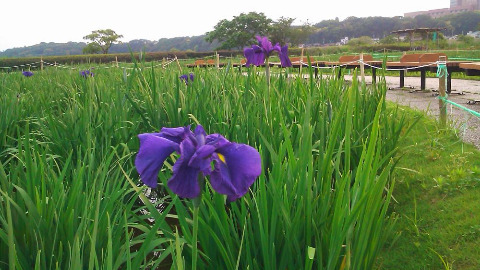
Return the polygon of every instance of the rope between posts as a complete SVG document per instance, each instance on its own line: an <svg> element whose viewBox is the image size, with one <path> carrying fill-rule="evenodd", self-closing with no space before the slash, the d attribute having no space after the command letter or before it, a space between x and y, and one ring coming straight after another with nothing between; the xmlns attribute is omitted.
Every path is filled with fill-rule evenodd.
<svg viewBox="0 0 480 270"><path fill-rule="evenodd" d="M27 67L37 67L34 65L41 63L39 62L32 62L34 63L25 64L17 65L9 67L0 67L0 69L10 69L14 68Z"/></svg>
<svg viewBox="0 0 480 270"><path fill-rule="evenodd" d="M456 103L452 101L448 100L448 95L444 95L446 96L438 96L438 99L442 100L444 102L448 103L465 111L468 112L477 117L480 118L480 113L465 107ZM437 71L436 76L439 78L443 77L445 78L448 76L448 72L446 64L448 62L444 61L437 61ZM445 88L447 83L445 79Z"/></svg>
<svg viewBox="0 0 480 270"><path fill-rule="evenodd" d="M412 70L419 69L431 66L437 65L439 61L419 66L403 68L388 68L384 69L384 68L371 65L361 60L358 60L350 62L339 65L330 66L326 67L321 67L310 65L309 64L302 61L299 62L305 67L309 67L317 69L335 69L335 68L347 66L356 63L362 63L367 66L375 69L379 69L389 71L393 71Z"/></svg>
<svg viewBox="0 0 480 270"><path fill-rule="evenodd" d="M308 67L319 69L333 69L350 65L355 63L359 63L360 61L361 60L356 60L354 61L353 61L345 63L338 65L331 66L325 67L320 67L311 65L307 65L309 64L302 61L299 62L303 65L303 66Z"/></svg>
<svg viewBox="0 0 480 270"><path fill-rule="evenodd" d="M76 67L69 67L65 65L56 63L54 64L44 61L43 62L44 64L50 66L57 67L65 69L78 70L82 69L84 68ZM164 65L167 66L177 60L173 59L171 60L170 60L164 64L162 63L157 64L152 67L151 66L145 67L148 68L153 68ZM100 69L104 69L117 68L116 64L112 66L94 66L89 68ZM129 70L133 70L135 68L118 66L118 68L124 68Z"/></svg>
<svg viewBox="0 0 480 270"><path fill-rule="evenodd" d="M465 107L461 105L447 99L447 97L439 97L441 96L437 97L437 98L443 101L461 109L472 114L473 115L479 118L480 118L480 113L473 110Z"/></svg>
<svg viewBox="0 0 480 270"><path fill-rule="evenodd" d="M44 63L42 64L49 66L65 69L78 70L82 69L83 68L75 67L69 67L69 66L57 63L52 63L45 61L41 60L43 61L39 61L27 64L16 65L8 67L0 67L0 69L9 69L26 68L24 67L33 68L37 68L39 63L40 64ZM165 64L161 63L154 65L153 68L163 65L166 66L170 65L173 62L177 60L175 59L166 59L168 60ZM94 66L90 68L102 69L106 69L115 68L118 66L115 65L111 66ZM130 67L125 67L123 68L130 69L135 69ZM152 68L152 67L148 66L147 68ZM117 68L121 68L120 66Z"/></svg>
<svg viewBox="0 0 480 270"><path fill-rule="evenodd" d="M437 65L438 61L436 62L434 62L427 64L419 66L404 68L387 68L384 70L389 71L395 71L408 70L412 70L419 69L431 66ZM382 69L384 68L377 67L364 62L363 63L363 64L372 68L378 69ZM362 61L359 60L360 64Z"/></svg>

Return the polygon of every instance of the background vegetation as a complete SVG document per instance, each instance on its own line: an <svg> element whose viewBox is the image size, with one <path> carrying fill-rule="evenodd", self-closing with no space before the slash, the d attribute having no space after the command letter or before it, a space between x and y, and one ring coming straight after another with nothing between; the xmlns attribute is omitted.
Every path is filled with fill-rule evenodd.
<svg viewBox="0 0 480 270"><path fill-rule="evenodd" d="M322 46L335 44L345 37L352 39L366 36L379 41L385 47L410 49L410 46L395 44L399 41L390 33L395 30L424 27L447 28L441 32L443 36L465 35L470 31L476 31L480 22L480 14L476 12L466 12L434 19L426 15L421 15L414 18L396 17L369 17L365 18L351 17L341 20L326 20L313 24L294 25L294 18L280 18L275 21L262 14L254 13L242 14L231 20L223 20L218 23L215 30L202 36L168 38L163 38L155 41L145 40L134 40L119 44L113 44L109 51L113 53L128 53L130 49L135 52L141 51L150 52L211 52L218 48L238 49L243 46L252 44L254 35L262 33L268 35L273 42L288 43L293 45L304 44L315 46ZM42 43L32 46L8 49L0 53L0 57L23 57L59 55L79 55L87 44L80 42L70 42L68 43ZM252 32L245 35L234 34L242 25L252 27ZM260 28L254 25L256 20L264 23L258 24ZM229 33L227 29L234 32Z"/></svg>

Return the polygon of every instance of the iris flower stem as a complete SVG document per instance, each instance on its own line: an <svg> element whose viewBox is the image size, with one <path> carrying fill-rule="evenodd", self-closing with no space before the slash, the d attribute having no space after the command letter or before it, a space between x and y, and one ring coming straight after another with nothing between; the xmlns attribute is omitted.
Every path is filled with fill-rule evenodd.
<svg viewBox="0 0 480 270"><path fill-rule="evenodd" d="M265 62L265 66L266 76L268 90L270 87L270 72L269 59L267 56Z"/></svg>
<svg viewBox="0 0 480 270"><path fill-rule="evenodd" d="M195 198L192 200L194 209L193 212L193 229L192 250L192 269L196 269L197 267L198 248L197 244L198 240L198 224L199 208L201 203L202 197L202 192L200 192L199 196ZM198 176L198 181L201 189L202 191L205 185L205 180L203 176L199 175Z"/></svg>
<svg viewBox="0 0 480 270"><path fill-rule="evenodd" d="M266 82L267 80L267 99L268 107L270 107L270 70L269 61L269 57L266 57L265 62Z"/></svg>
<svg viewBox="0 0 480 270"><path fill-rule="evenodd" d="M199 206L194 206L193 219L193 231L192 250L192 269L197 269L197 265L198 249L197 245L198 231L198 222L199 210Z"/></svg>

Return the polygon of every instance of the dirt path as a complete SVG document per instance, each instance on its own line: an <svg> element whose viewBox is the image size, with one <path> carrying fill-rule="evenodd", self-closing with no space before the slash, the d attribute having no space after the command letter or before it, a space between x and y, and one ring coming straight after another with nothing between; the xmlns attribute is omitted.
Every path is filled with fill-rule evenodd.
<svg viewBox="0 0 480 270"><path fill-rule="evenodd" d="M406 89L398 89L399 81L399 77L385 77L386 85L393 90L388 90L387 95L388 100L420 110L426 111L430 115L438 118L439 112L438 98L436 98L434 90L438 90L438 78L427 78L426 83L426 91L418 91L420 88L420 77L405 77L405 83ZM459 135L465 141L473 144L480 149L480 119L473 115L452 105L448 104L448 119L452 121L453 125L458 129ZM452 92L448 97L448 99L458 104L480 113L480 102L474 105L467 104L471 100L480 100L480 81L452 79ZM371 83L371 77L367 76L365 79L367 83ZM351 76L346 75L345 80L351 80ZM458 93L463 93L463 95L458 95ZM415 93L411 90L417 90ZM408 88L413 86L413 89Z"/></svg>

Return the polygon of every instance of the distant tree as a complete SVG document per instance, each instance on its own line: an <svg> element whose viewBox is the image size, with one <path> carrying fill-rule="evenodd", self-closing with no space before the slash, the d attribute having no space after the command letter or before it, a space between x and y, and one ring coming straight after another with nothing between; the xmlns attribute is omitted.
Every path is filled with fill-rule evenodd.
<svg viewBox="0 0 480 270"><path fill-rule="evenodd" d="M348 45L353 46L357 46L370 45L374 43L373 39L371 37L367 36L363 36L358 38L354 38L350 40L349 39Z"/></svg>
<svg viewBox="0 0 480 270"><path fill-rule="evenodd" d="M394 44L398 42L398 38L397 38L393 35L389 35L384 38L380 39L379 43L382 44Z"/></svg>
<svg viewBox="0 0 480 270"><path fill-rule="evenodd" d="M84 37L83 39L92 41L86 47L90 46L91 47L86 50L95 50L95 47L99 47L104 54L108 54L108 51L113 44L119 42L119 39L123 37L123 35L119 35L114 31L110 29L104 29L102 30L98 30L92 31L92 33ZM89 45L93 43L95 45Z"/></svg>
<svg viewBox="0 0 480 270"><path fill-rule="evenodd" d="M439 23L438 20L435 19L428 15L419 15L415 17L414 16L415 27L418 28L431 28L438 27Z"/></svg>
<svg viewBox="0 0 480 270"><path fill-rule="evenodd" d="M83 54L96 54L102 51L101 47L96 43L88 43L82 50Z"/></svg>
<svg viewBox="0 0 480 270"><path fill-rule="evenodd" d="M459 35L458 37L458 41L468 46L470 46L474 45L475 41L474 37L465 35Z"/></svg>
<svg viewBox="0 0 480 270"><path fill-rule="evenodd" d="M297 45L306 41L310 35L314 32L315 28L308 23L308 22L300 26L293 26L292 24L296 19L290 18L281 17L278 21L271 23L270 31L268 35L271 41L274 43L286 44L289 43L293 46Z"/></svg>
<svg viewBox="0 0 480 270"><path fill-rule="evenodd" d="M272 24L269 33L269 39L274 43L286 44L288 42L293 31L292 24L295 20L294 18L288 18L282 17Z"/></svg>
<svg viewBox="0 0 480 270"><path fill-rule="evenodd" d="M252 44L257 42L255 38L256 35L260 35L265 36L269 31L272 20L268 18L262 13L251 12L247 14L242 13L231 20L224 19L217 23L213 31L206 33L206 41L211 43L216 40L220 42L220 46L216 49L229 49L236 48L241 49Z"/></svg>
<svg viewBox="0 0 480 270"><path fill-rule="evenodd" d="M302 43L305 43L308 39L316 30L317 29L313 26L307 21L302 25L298 26L294 26L291 33L290 34L289 42L290 42L292 46L295 46Z"/></svg>
<svg viewBox="0 0 480 270"><path fill-rule="evenodd" d="M455 35L456 34L465 34L469 31L475 31L476 28L480 22L480 13L474 12L465 12L463 13L455 14L449 18L451 26L453 26Z"/></svg>

